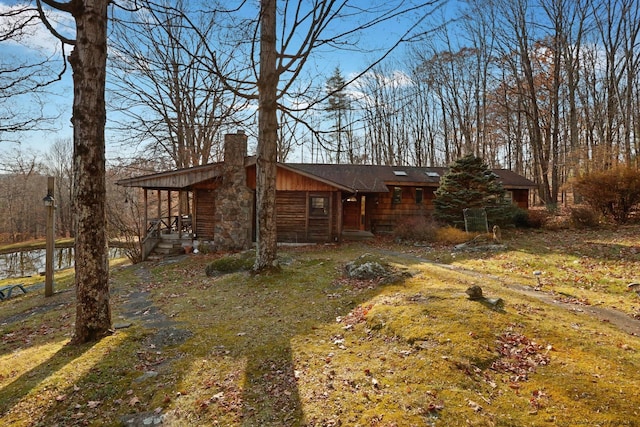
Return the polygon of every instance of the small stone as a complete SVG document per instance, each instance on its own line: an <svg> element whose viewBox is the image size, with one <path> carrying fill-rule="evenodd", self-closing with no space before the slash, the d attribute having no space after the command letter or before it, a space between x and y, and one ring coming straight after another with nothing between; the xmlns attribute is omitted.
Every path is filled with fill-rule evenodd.
<svg viewBox="0 0 640 427"><path fill-rule="evenodd" d="M130 326L131 328L132 324L131 322L126 322L128 323L118 323L114 324L113 328L116 330L129 328Z"/></svg>
<svg viewBox="0 0 640 427"><path fill-rule="evenodd" d="M476 285L469 287L466 291L466 293L469 297L469 299L474 300L478 300L483 299L482 290L480 286Z"/></svg>

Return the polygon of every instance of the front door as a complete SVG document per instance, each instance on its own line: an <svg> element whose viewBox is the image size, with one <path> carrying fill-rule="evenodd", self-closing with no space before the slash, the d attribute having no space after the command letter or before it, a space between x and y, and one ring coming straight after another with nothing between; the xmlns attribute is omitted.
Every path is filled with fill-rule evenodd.
<svg viewBox="0 0 640 427"><path fill-rule="evenodd" d="M361 211L360 196L352 196L343 202L343 230L360 230L361 224Z"/></svg>

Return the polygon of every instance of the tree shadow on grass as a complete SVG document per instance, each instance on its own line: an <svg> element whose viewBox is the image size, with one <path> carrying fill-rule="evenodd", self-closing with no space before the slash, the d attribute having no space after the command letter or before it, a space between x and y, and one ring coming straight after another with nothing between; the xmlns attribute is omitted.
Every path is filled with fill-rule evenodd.
<svg viewBox="0 0 640 427"><path fill-rule="evenodd" d="M49 358L25 372L7 385L0 389L0 419L3 419L9 411L50 376L82 356L93 347L94 343L77 346L63 345L58 351Z"/></svg>
<svg viewBox="0 0 640 427"><path fill-rule="evenodd" d="M295 259L284 266L282 272L255 276L248 273L235 273L214 279L190 280L191 286L165 308L179 312L190 319L195 334L180 350L191 359L190 370L182 380L185 387L166 415L165 421L188 425L200 422L204 425L255 426L266 427L307 425L298 383L305 370L300 358L306 351L302 343L309 342L312 347L327 334L317 330L331 329L337 318L347 316L353 309L380 293L386 287L375 280L366 281L348 280L335 273L343 260L338 257L357 257L361 252L328 256L325 248L315 252L296 254ZM164 293L174 292L165 288Z"/></svg>
<svg viewBox="0 0 640 427"><path fill-rule="evenodd" d="M301 426L306 425L298 383L298 373L292 341L295 337L312 334L314 330L336 322L337 317L348 315L354 308L375 296L384 289L384 285L366 285L370 282L360 282L356 286L350 281L320 286L312 282L307 283L295 273L285 271L280 276L281 284L251 289L252 284L242 288L246 293L241 306L234 307L232 317L237 320L228 319L228 327L238 338L233 342L226 342L225 347L245 358L246 362L242 392L241 425L245 427L256 426Z"/></svg>

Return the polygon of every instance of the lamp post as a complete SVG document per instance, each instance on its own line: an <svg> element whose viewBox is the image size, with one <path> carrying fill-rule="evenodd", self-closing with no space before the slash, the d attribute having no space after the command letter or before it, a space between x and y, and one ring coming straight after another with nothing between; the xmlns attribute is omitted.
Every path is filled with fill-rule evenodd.
<svg viewBox="0 0 640 427"><path fill-rule="evenodd" d="M54 232L54 228L55 224L54 219L55 206L54 189L55 177L48 177L47 186L47 195L43 198L43 202L47 210L46 233L46 250L45 273L45 297L53 296L53 259L55 247Z"/></svg>

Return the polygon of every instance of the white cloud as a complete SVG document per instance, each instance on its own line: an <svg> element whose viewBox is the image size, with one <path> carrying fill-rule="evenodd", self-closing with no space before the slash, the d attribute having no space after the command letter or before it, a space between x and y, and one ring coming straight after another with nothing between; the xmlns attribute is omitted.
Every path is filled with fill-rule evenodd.
<svg viewBox="0 0 640 427"><path fill-rule="evenodd" d="M372 93L381 91L386 92L391 92L413 85L411 77L405 72L401 70L394 70L384 73L373 71L366 73L354 82L348 90L349 95L352 99L357 100L366 105L375 105L377 101L372 97Z"/></svg>
<svg viewBox="0 0 640 427"><path fill-rule="evenodd" d="M3 34L11 29L22 23L28 23L17 36L9 39L5 42L7 46L24 48L48 56L60 51L61 42L55 37L51 33L40 20L34 7L24 3L11 4L4 2L0 2L0 34ZM70 14L52 10L44 10L48 20L54 29L65 37L71 38L75 38L75 24Z"/></svg>

